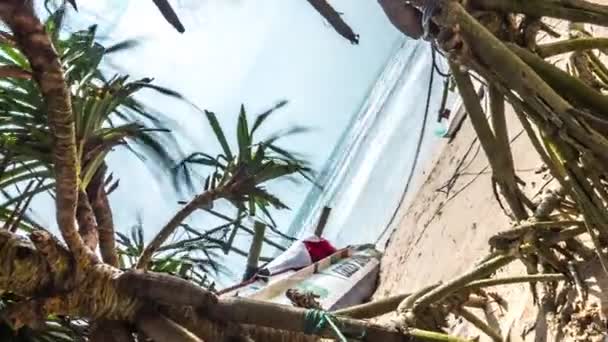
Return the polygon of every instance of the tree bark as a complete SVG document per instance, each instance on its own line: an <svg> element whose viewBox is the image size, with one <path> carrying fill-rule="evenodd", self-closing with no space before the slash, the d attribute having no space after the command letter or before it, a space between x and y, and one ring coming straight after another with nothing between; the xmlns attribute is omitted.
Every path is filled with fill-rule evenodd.
<svg viewBox="0 0 608 342"><path fill-rule="evenodd" d="M127 324L123 322L117 321L102 320L94 324L89 339L90 342L134 342L133 334L131 333Z"/></svg>
<svg viewBox="0 0 608 342"><path fill-rule="evenodd" d="M115 242L115 232L112 212L107 194L105 188L105 178L107 167L104 163L97 171L87 190L87 192L92 200L92 206L98 225L99 244L102 260L106 263L115 267L119 265L118 255Z"/></svg>
<svg viewBox="0 0 608 342"><path fill-rule="evenodd" d="M45 101L50 129L54 136L53 147L53 164L56 182L56 210L58 227L69 248L74 254L81 265L99 261L96 256L84 243L77 230L76 221L76 210L78 198L79 170L76 147L74 119L71 104L71 95L65 81L61 64L58 56L42 24L34 14L32 1L12 0L4 0L0 7L0 17L13 32L16 44L26 57L31 65L33 77L37 83Z"/></svg>
<svg viewBox="0 0 608 342"><path fill-rule="evenodd" d="M248 255L247 260L246 268L245 272L243 276L243 281L249 280L257 272L259 260L264 242L264 238L266 229L266 225L260 222L256 221L254 224L254 233L253 238Z"/></svg>
<svg viewBox="0 0 608 342"><path fill-rule="evenodd" d="M159 313L151 311L145 310L136 317L136 322L137 328L145 334L155 342L203 342L201 339L185 328Z"/></svg>
<svg viewBox="0 0 608 342"><path fill-rule="evenodd" d="M78 199L78 203L76 215L79 228L79 233L82 238L85 245L91 249L91 251L95 251L98 244L98 237L97 224L93 210L86 192L80 191Z"/></svg>

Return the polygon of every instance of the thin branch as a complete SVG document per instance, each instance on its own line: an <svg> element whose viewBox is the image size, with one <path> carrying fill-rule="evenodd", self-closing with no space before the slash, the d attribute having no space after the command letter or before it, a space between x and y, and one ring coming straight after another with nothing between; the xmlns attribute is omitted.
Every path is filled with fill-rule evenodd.
<svg viewBox="0 0 608 342"><path fill-rule="evenodd" d="M152 311L145 311L136 317L136 327L156 342L203 342L201 339L177 323L159 313Z"/></svg>
<svg viewBox="0 0 608 342"><path fill-rule="evenodd" d="M85 243L92 251L96 250L98 243L98 237L97 224L94 212L86 192L80 190L78 201L77 211L76 215L79 228L79 233Z"/></svg>
<svg viewBox="0 0 608 342"><path fill-rule="evenodd" d="M105 163L100 166L89 185L87 191L96 218L99 242L99 247L102 259L106 263L115 267L119 266L119 258L117 252L115 238L115 232L112 211L106 191L105 186L105 178L107 167Z"/></svg>
<svg viewBox="0 0 608 342"><path fill-rule="evenodd" d="M307 0L312 7L327 20L337 33L348 40L353 44L358 44L359 40L359 35L355 34L351 27L342 19L341 14L336 11L326 0Z"/></svg>
<svg viewBox="0 0 608 342"><path fill-rule="evenodd" d="M576 38L540 45L538 46L536 51L542 58L546 58L561 54L577 51L591 50L596 49L604 49L608 48L608 38Z"/></svg>
<svg viewBox="0 0 608 342"><path fill-rule="evenodd" d="M575 0L568 0L568 6L565 6L563 0L552 0L532 1L520 0L522 1L504 0L470 0L470 6L476 9L506 13L517 13L535 17L550 17L562 19L574 22L588 23L605 26L608 24L608 6L593 4L587 1Z"/></svg>
<svg viewBox="0 0 608 342"><path fill-rule="evenodd" d="M466 109L481 145L492 168L493 174L499 184L503 194L508 203L511 210L518 220L526 219L528 216L519 196L519 190L517 186L513 169L506 154L510 152L508 137L501 137L507 139L506 146L499 144L496 137L492 131L481 106L473 85L468 74L463 72L455 64L450 63L451 70ZM505 126L499 129L506 129ZM503 150L507 147L507 151Z"/></svg>
<svg viewBox="0 0 608 342"><path fill-rule="evenodd" d="M197 210L208 206L217 198L219 192L215 190L210 190L196 196L172 217L168 223L163 227L146 247L139 258L136 268L141 269L145 269L148 265L153 255L181 224L186 219Z"/></svg>
<svg viewBox="0 0 608 342"><path fill-rule="evenodd" d="M318 331L313 332L304 330L311 310L286 306L268 302L258 301L238 297L222 298L219 303L208 310L207 317L212 320L237 323L277 329L308 334L328 338L336 338L329 323ZM414 329L408 329L402 332L395 328L383 326L365 321L336 316L332 318L345 336L359 340L364 335L366 341L400 342L405 341L468 341L443 334Z"/></svg>

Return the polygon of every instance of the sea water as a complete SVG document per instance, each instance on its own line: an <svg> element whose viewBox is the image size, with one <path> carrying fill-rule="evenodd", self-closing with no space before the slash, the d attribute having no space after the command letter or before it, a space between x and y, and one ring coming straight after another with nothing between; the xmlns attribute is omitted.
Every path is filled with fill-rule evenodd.
<svg viewBox="0 0 608 342"><path fill-rule="evenodd" d="M444 86L443 78L436 72L431 90L431 102L420 155L416 170L412 170L417 145L422 125L432 69L432 50L429 42L408 40L400 42L393 57L389 60L358 111L353 117L317 179L318 186L311 189L291 224L288 234L298 237L312 234L324 206L332 207L332 211L323 236L338 246L363 243L376 243L386 239L390 229L399 220L391 220L399 207L408 204L402 200L417 188L414 183L406 187L411 172L420 173L421 166L431 157L430 153L440 138L434 132L442 130L437 118ZM446 69L445 62L437 55L437 63L442 70ZM456 96L450 94L447 105L449 109ZM378 247L383 248L382 243L377 243Z"/></svg>

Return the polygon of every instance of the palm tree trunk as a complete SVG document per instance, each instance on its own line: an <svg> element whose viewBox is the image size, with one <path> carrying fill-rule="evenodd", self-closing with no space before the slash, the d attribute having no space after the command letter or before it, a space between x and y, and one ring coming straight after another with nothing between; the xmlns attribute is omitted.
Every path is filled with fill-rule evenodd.
<svg viewBox="0 0 608 342"><path fill-rule="evenodd" d="M84 265L97 260L96 256L84 243L77 230L76 221L76 210L78 198L79 168L76 149L74 120L71 105L71 96L65 81L61 64L58 56L42 24L34 14L32 1L12 0L5 0L0 7L0 17L12 31L17 45L26 57L31 65L33 75L46 102L49 125L54 137L53 148L53 159L56 182L56 207L58 227L66 243L80 264Z"/></svg>

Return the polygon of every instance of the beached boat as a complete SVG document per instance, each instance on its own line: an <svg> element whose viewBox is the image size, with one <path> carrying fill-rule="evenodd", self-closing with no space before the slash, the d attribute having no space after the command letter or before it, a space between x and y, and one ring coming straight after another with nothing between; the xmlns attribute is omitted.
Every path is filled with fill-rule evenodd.
<svg viewBox="0 0 608 342"><path fill-rule="evenodd" d="M261 272L249 280L219 292L221 297L237 296L288 305L308 306L331 311L362 303L368 300L375 290L379 269L381 253L372 245L351 246L334 252L327 256L306 266L296 269L290 267L284 256L295 255L294 250L299 246L295 245L277 258L284 267L275 267L271 274L263 267ZM298 298L307 298L317 304L308 305L298 302Z"/></svg>

